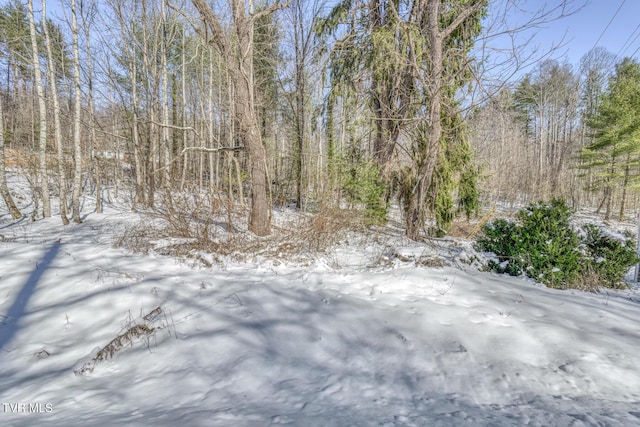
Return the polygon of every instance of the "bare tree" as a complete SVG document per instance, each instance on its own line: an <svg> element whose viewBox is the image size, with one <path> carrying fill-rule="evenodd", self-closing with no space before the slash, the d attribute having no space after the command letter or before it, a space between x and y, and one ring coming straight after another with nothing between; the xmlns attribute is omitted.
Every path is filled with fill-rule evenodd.
<svg viewBox="0 0 640 427"><path fill-rule="evenodd" d="M56 69L56 65L53 56L48 25L46 18L46 0L42 0L42 24L44 32L47 55L48 69L48 75L51 97L53 105L54 129L54 138L57 149L59 184L59 194L60 214L63 225L69 224L67 209L66 176L64 156L64 151L60 118L60 108L58 96Z"/></svg>
<svg viewBox="0 0 640 427"><path fill-rule="evenodd" d="M87 87L88 109L89 141L89 147L91 162L96 188L96 213L103 213L102 194L102 170L100 160L101 156L97 147L96 118L95 120L96 112L94 97L94 75L93 56L91 46L90 27L96 12L95 5L93 1L86 2L82 0L80 4L81 13L83 20L82 25L85 38L86 50L86 65Z"/></svg>
<svg viewBox="0 0 640 427"><path fill-rule="evenodd" d="M293 114L293 123L295 144L294 149L294 176L296 192L296 206L302 209L304 172L305 162L305 147L309 142L310 115L309 114L311 81L309 81L310 77L309 63L314 54L314 42L315 38L314 29L319 18L320 11L325 3L323 0L292 0L286 14L290 27L293 51L293 85L292 96L288 97L289 106Z"/></svg>
<svg viewBox="0 0 640 427"><path fill-rule="evenodd" d="M51 211L46 158L47 136L47 110L39 59L38 46L33 7L33 0L28 0L29 22L31 41L32 62L34 69L34 75L39 108L39 167L38 178L41 196L43 203L43 215L46 219L51 216Z"/></svg>
<svg viewBox="0 0 640 427"><path fill-rule="evenodd" d="M254 98L253 63L253 23L260 15L269 14L282 7L279 1L257 13L253 13L253 1L249 0L249 5L245 4L245 0L229 0L229 5L232 12L232 27L235 34L235 40L231 39L230 35L224 31L218 16L204 0L192 0L193 4L199 12L206 25L211 42L218 50L226 61L227 66L232 76L232 82L235 95L234 101L235 115L238 126L239 139L243 142L248 154L251 177L251 187L252 195L249 219L249 230L257 235L262 236L270 234L270 204L267 198L267 182L266 153L262 142ZM233 48L234 42L237 43L237 49Z"/></svg>
<svg viewBox="0 0 640 427"><path fill-rule="evenodd" d="M131 209L135 211L137 204L148 205L147 193L145 188L146 162L144 158L144 148L140 136L139 123L140 125L140 96L138 86L139 75L138 58L140 50L135 39L134 24L127 21L127 14L132 13L123 7L129 3L122 0L112 0L110 4L116 15L116 18L120 26L120 31L123 42L123 46L128 48L123 51L124 60L127 68L128 82L130 89L130 103L128 107L130 110L131 134L132 149L134 158L135 174L135 194L133 203Z"/></svg>
<svg viewBox="0 0 640 427"><path fill-rule="evenodd" d="M7 183L6 176L4 153L4 115L2 98L0 95L0 193L8 209L10 214L13 219L18 219L23 216L17 207L9 191Z"/></svg>
<svg viewBox="0 0 640 427"><path fill-rule="evenodd" d="M80 210L80 203L79 201L82 189L82 169L81 124L81 107L82 95L80 68L79 43L79 34L77 20L77 9L76 0L72 0L71 4L73 48L74 90L73 138L74 148L74 172L72 202L72 220L77 223L81 223Z"/></svg>

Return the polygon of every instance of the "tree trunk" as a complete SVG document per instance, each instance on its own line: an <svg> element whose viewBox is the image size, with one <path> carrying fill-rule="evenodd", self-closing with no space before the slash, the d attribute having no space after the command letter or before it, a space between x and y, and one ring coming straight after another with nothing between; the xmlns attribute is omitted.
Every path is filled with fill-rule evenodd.
<svg viewBox="0 0 640 427"><path fill-rule="evenodd" d="M140 139L138 123L138 111L139 107L138 103L137 84L137 68L135 59L131 59L131 70L129 75L132 88L132 135L135 167L136 173L136 188L134 201L132 205L132 210L135 210L135 206L137 203L141 203L146 206L147 204L145 185L145 169L142 157L142 149ZM135 54L135 47L134 49L134 56Z"/></svg>
<svg viewBox="0 0 640 427"><path fill-rule="evenodd" d="M427 194L432 181L432 177L436 166L442 133L441 112L443 73L443 62L444 38L439 26L439 14L440 0L429 0L427 7L427 34L429 42L429 60L431 68L428 105L427 141L422 146L422 151L419 155L421 159L419 163L417 174L417 182L410 195L408 210L406 214L406 236L414 240L419 239L420 231L424 224L424 213Z"/></svg>
<svg viewBox="0 0 640 427"><path fill-rule="evenodd" d="M87 55L86 59L87 65L88 94L88 118L90 129L90 137L89 144L96 188L96 213L103 213L102 192L102 171L100 161L100 156L96 156L97 152L102 151L97 149L96 145L97 141L95 117L95 108L93 86L93 66L90 39L89 24L85 21L83 21L85 34Z"/></svg>
<svg viewBox="0 0 640 427"><path fill-rule="evenodd" d="M270 209L267 193L266 151L262 143L259 124L257 119L254 98L253 63L253 36L252 28L253 22L252 15L247 16L245 1L237 0L230 0L238 46L236 50L232 49L230 41L221 26L217 16L211 9L204 0L191 0L211 32L211 42L215 44L222 54L230 71L235 96L234 100L235 116L238 126L238 135L245 147L249 158L252 197L248 223L249 231L259 236L270 235ZM272 5L269 11L275 10Z"/></svg>
<svg viewBox="0 0 640 427"><path fill-rule="evenodd" d="M253 89L246 74L241 77L235 79L235 108L238 120L238 133L246 148L248 155L251 180L251 202L249 218L249 230L259 236L270 235L270 211L267 196L267 188L266 153L262 143L257 119L251 101ZM247 61L252 61L250 55Z"/></svg>
<svg viewBox="0 0 640 427"><path fill-rule="evenodd" d="M14 220L22 217L21 213L17 207L9 191L6 179L6 175L4 155L4 114L2 104L2 99L0 96L0 193L8 209L11 216Z"/></svg>
<svg viewBox="0 0 640 427"><path fill-rule="evenodd" d="M80 67L77 17L76 0L71 0L73 47L73 53L74 59L73 63L74 73L74 90L75 94L74 105L73 142L74 140L74 161L75 165L74 172L72 203L72 220L77 223L81 223L79 198L82 190L82 164L81 141L81 90Z"/></svg>
<svg viewBox="0 0 640 427"><path fill-rule="evenodd" d="M406 207L406 236L412 239L418 239L426 217L426 204L438 160L443 130L442 123L442 105L445 99L443 93L445 85L445 75L444 71L445 59L445 41L470 18L484 7L485 2L481 1L470 2L463 6L460 10L444 28L440 28L441 24L442 12L446 12L447 3L440 0L427 0L420 4L424 9L425 34L429 45L426 54L426 67L421 66L416 50L409 35L410 55L414 74L419 76L426 93L426 109L428 117L425 127L424 143L418 144L417 153L413 161L414 170L417 174L416 181L408 196L409 200Z"/></svg>
<svg viewBox="0 0 640 427"><path fill-rule="evenodd" d="M43 215L46 219L51 216L50 198L48 180L48 176L46 160L47 130L47 112L41 72L39 58L34 14L33 9L33 1L29 0L28 3L31 44L32 61L34 69L34 73L39 109L39 121L40 125L39 134L39 177L40 191L43 202Z"/></svg>
<svg viewBox="0 0 640 427"><path fill-rule="evenodd" d="M69 223L67 208L66 177L63 143L61 131L60 110L58 95L55 62L53 58L49 33L46 21L46 0L42 0L42 25L44 30L46 45L48 65L48 70L49 82L51 86L51 96L53 103L54 129L54 136L57 149L59 184L59 194L60 214L63 225L68 225Z"/></svg>
<svg viewBox="0 0 640 427"><path fill-rule="evenodd" d="M622 187L622 192L620 208L619 215L619 219L621 222L624 218L624 213L626 201L627 191L627 187L629 183L630 177L630 168L629 164L630 160L630 156L631 155L627 154L627 163L625 166L623 182Z"/></svg>
<svg viewBox="0 0 640 427"><path fill-rule="evenodd" d="M296 151L295 162L296 204L298 209L302 209L302 194L303 168L304 162L303 160L306 118L305 117L305 91L306 89L304 71L301 55L296 45L296 57L295 88L296 92L295 113Z"/></svg>
<svg viewBox="0 0 640 427"><path fill-rule="evenodd" d="M306 56L304 26L303 28L304 16L302 6L302 0L296 0L292 7L294 8L293 15L295 59L295 111L294 115L296 144L295 147L295 174L296 196L296 205L298 209L302 209L302 189L304 158L303 158L305 135L306 117L305 104L306 86L305 63Z"/></svg>
<svg viewBox="0 0 640 427"><path fill-rule="evenodd" d="M172 174L171 160L172 154L172 146L170 137L169 122L169 93L168 84L167 45L166 36L168 38L166 10L165 2L163 0L161 8L161 13L163 32L164 36L161 40L161 50L160 54L161 60L162 109L161 111L162 117L162 122L163 126L161 131L162 135L162 151L164 156L163 181L163 187L167 188L169 186Z"/></svg>
<svg viewBox="0 0 640 427"><path fill-rule="evenodd" d="M147 146L149 150L149 158L146 165L147 191L146 202L148 207L154 207L155 199L155 190L157 186L157 173L160 167L160 135L158 127L158 107L156 103L157 95L156 89L158 72L156 58L157 53L155 44L149 47L148 22L143 18L141 27L142 35L142 71L146 88L146 107L149 117L147 129ZM147 0L141 1L142 12L142 16L147 17Z"/></svg>

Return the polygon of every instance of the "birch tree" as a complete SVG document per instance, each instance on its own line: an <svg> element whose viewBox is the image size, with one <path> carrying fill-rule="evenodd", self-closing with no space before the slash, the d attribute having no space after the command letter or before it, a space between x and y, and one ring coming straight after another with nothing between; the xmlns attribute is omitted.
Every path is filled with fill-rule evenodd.
<svg viewBox="0 0 640 427"><path fill-rule="evenodd" d="M69 224L67 208L67 200L66 177L64 151L60 115L60 108L58 96L56 69L56 64L53 56L52 47L52 41L50 36L49 27L46 17L46 0L42 0L42 25L45 37L45 43L47 55L48 71L48 78L50 87L51 99L53 104L54 132L54 140L57 148L58 168L59 190L60 217L64 226Z"/></svg>
<svg viewBox="0 0 640 427"><path fill-rule="evenodd" d="M38 180L40 196L43 203L43 216L46 218L51 217L50 194L49 190L47 166L46 160L47 138L47 110L40 64L38 45L33 6L33 1L29 0L28 4L32 62L39 110L39 159Z"/></svg>
<svg viewBox="0 0 640 427"><path fill-rule="evenodd" d="M74 102L73 125L74 163L74 173L72 199L72 220L77 223L81 223L80 210L80 203L79 201L82 189L82 168L81 123L81 103L82 99L81 95L82 91L80 69L79 40L79 33L77 19L77 9L76 0L71 0L72 29L73 60Z"/></svg>
<svg viewBox="0 0 640 427"><path fill-rule="evenodd" d="M100 155L95 155L98 153L96 128L97 124L95 119L96 113L94 94L94 76L93 55L91 45L90 27L94 17L97 12L93 1L86 2L81 1L80 7L83 20L83 30L85 39L86 51L86 69L88 112L89 138L89 149L91 161L96 188L96 213L103 213L102 194L102 170L100 162Z"/></svg>

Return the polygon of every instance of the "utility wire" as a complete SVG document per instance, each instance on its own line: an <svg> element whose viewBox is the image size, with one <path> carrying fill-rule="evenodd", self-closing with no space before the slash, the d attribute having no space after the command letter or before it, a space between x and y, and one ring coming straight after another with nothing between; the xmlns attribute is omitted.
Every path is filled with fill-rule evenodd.
<svg viewBox="0 0 640 427"><path fill-rule="evenodd" d="M623 5L625 4L626 0L622 0L622 2L610 20L607 25L601 33L600 35L594 44L592 48L592 49L595 48L602 38L613 21L616 17L620 11Z"/></svg>
<svg viewBox="0 0 640 427"><path fill-rule="evenodd" d="M640 37L640 33L638 33L631 41L631 39L634 35L639 28L640 30L640 24L638 24L638 25L630 35L616 55L616 57L618 57L622 56L627 49Z"/></svg>

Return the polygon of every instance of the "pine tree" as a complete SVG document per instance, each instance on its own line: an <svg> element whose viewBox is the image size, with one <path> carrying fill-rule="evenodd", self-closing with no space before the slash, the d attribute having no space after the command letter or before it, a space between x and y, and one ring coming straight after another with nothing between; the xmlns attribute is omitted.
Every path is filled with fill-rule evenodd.
<svg viewBox="0 0 640 427"><path fill-rule="evenodd" d="M604 193L603 203L606 205L605 216L608 220L611 213L611 208L614 186L620 183L623 190L620 213L621 217L623 213L627 187L637 183L640 176L637 172L637 167L640 163L640 64L634 60L627 58L617 65L615 75L610 79L609 87L595 113L588 120L589 127L594 130L594 142L588 145L582 150L581 157L584 163L583 168L588 168L596 171L598 176L597 185Z"/></svg>

